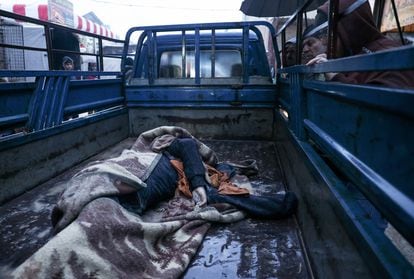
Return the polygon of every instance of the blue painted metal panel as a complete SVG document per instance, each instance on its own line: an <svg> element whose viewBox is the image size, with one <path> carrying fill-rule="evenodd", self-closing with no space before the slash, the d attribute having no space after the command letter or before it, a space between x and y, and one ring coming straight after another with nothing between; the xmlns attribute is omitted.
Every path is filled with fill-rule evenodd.
<svg viewBox="0 0 414 279"><path fill-rule="evenodd" d="M94 117L80 118L67 122L62 125L55 127L51 129L47 129L33 133L29 133L22 135L18 135L14 137L0 138L0 150L5 150L11 148L34 141L43 139L48 137L54 135L65 132L69 130L84 126L88 124L92 123L127 113L127 109L125 108L119 107L112 110L103 112L99 112L94 115Z"/></svg>
<svg viewBox="0 0 414 279"><path fill-rule="evenodd" d="M406 46L395 49L387 50L369 54L353 56L328 61L328 62L317 64L311 67L302 65L289 67L284 69L280 69L280 73L313 73L336 72L347 72L370 71L398 70L414 69L414 46Z"/></svg>
<svg viewBox="0 0 414 279"><path fill-rule="evenodd" d="M34 88L33 84L21 83L0 83L0 127L20 122L20 123L24 123L27 116L29 110L29 106L32 94L33 88Z"/></svg>
<svg viewBox="0 0 414 279"><path fill-rule="evenodd" d="M311 138L326 152L330 155L333 160L336 164L359 188L395 226L399 228L400 232L404 235L409 242L414 243L414 236L412 233L414 230L414 206L413 191L406 192L400 187L391 184L372 169L342 146L336 141L332 137L311 121L305 119L305 124L307 129L310 133Z"/></svg>
<svg viewBox="0 0 414 279"><path fill-rule="evenodd" d="M274 107L276 104L276 98L275 87L271 85L267 87L266 86L256 87L253 86L241 89L234 89L230 87L219 88L209 87L204 88L202 87L193 88L189 87L163 87L133 88L127 88L126 93L127 106L135 106L139 105L146 106L157 106L161 105L170 106L189 106L208 107L216 105L221 107L225 106L230 107L238 106L243 107Z"/></svg>
<svg viewBox="0 0 414 279"><path fill-rule="evenodd" d="M114 100L119 104L123 104L123 97L121 81L118 79L116 80L95 80L92 82L86 82L82 81L75 83L69 85L68 95L66 100L65 107L71 107L70 112L83 112L89 110L97 109L107 105L106 101L111 101L108 103L114 104Z"/></svg>
<svg viewBox="0 0 414 279"><path fill-rule="evenodd" d="M334 87L326 93L320 91L321 84L314 83L316 90L307 89L308 103L308 118L336 140L351 153L362 161L413 199L414 195L410 181L414 181L414 148L412 144L414 140L414 114L412 108L414 101L414 94L408 91L404 92L387 88L370 90L363 87L348 85L339 85Z"/></svg>
<svg viewBox="0 0 414 279"><path fill-rule="evenodd" d="M386 112L414 119L414 111L413 107L414 103L414 90L410 90L394 88L377 87L358 85L349 85L334 83L328 84L324 82L310 81L305 80L303 84L304 88L314 91L315 93L324 95L336 99L341 99L345 101L359 104Z"/></svg>
<svg viewBox="0 0 414 279"><path fill-rule="evenodd" d="M289 81L284 79L283 80L279 80L277 90L277 101L281 108L285 110L289 113L291 109L291 99Z"/></svg>
<svg viewBox="0 0 414 279"><path fill-rule="evenodd" d="M368 214L361 205L361 197L359 192L355 193L351 186L341 181L309 143L297 141L298 145L304 152L310 161L312 168L324 181L336 199L330 202L336 209L338 215L344 223L348 231L350 236L358 246L362 256L369 260L368 262L378 275L393 278L412 278L414 275L414 270L411 265L398 250L385 234L383 227L379 227L377 221Z"/></svg>
<svg viewBox="0 0 414 279"><path fill-rule="evenodd" d="M268 89L248 89L238 90L238 97L241 102L250 103L262 103L268 105L275 106L276 102L276 93L272 86Z"/></svg>
<svg viewBox="0 0 414 279"><path fill-rule="evenodd" d="M235 99L234 92L230 89L223 89L219 90L209 89L201 90L174 88L152 88L150 89L143 89L134 91L128 90L127 97L127 102L129 103L134 101L147 102L155 102L159 101L170 102L197 102L201 103L210 102L224 102L228 103Z"/></svg>
<svg viewBox="0 0 414 279"><path fill-rule="evenodd" d="M303 87L297 84L298 73L305 72L303 67L297 66L297 72L290 71L290 78L291 100L282 105L290 105L294 108L290 112L292 130L298 136L298 122L303 120L308 134L303 135L302 140L309 140L307 136L319 145L323 152L328 154L335 165L348 179L352 180L365 195L404 236L409 242L414 243L413 235L414 227L414 193L411 182L414 181L414 148L412 144L414 137L413 123L414 117L414 91L401 89L343 84L312 81L303 81ZM376 66L374 60L381 60L381 56L374 56L360 64L354 63L353 68L371 69ZM396 59L398 52L393 51L387 54ZM299 95L297 89L305 91ZM305 110L301 105L306 104ZM402 61L395 62L401 65ZM284 80L286 86L290 85ZM301 115L297 116L298 110Z"/></svg>
<svg viewBox="0 0 414 279"><path fill-rule="evenodd" d="M122 93L122 88L121 79L89 80L70 80L73 75L68 71L3 71L5 76L36 77L35 82L0 84L0 127L7 129L26 127L27 132L38 131L56 126L61 124L64 118L65 113L77 114L82 112L119 106L124 104L125 99ZM73 72L80 76L87 75L89 72ZM107 75L110 73L106 72L101 75Z"/></svg>
<svg viewBox="0 0 414 279"><path fill-rule="evenodd" d="M338 206L338 216L348 225L347 229L374 270L378 270L381 275L398 278L411 278L414 272L412 267L384 234L384 229L379 229L375 222L365 215L359 215L360 207L368 207L373 212L378 212L400 232L410 243L414 245L414 193L413 189L414 173L414 109L414 90L345 84L304 80L300 85L300 77L311 73L395 70L414 69L414 47L410 46L372 54L339 59L311 67L303 66L295 66L280 70L279 73L288 73L289 80L278 77L278 103L284 108L289 108L289 126L300 146L307 146L304 150L307 156L311 158L312 164L326 180L328 186L337 194ZM345 183L355 185L355 191L362 193L359 198L351 198L352 192L348 186L344 187L336 182L341 180ZM330 167L323 163L319 153L323 154ZM301 125L305 127L305 133L301 134Z"/></svg>

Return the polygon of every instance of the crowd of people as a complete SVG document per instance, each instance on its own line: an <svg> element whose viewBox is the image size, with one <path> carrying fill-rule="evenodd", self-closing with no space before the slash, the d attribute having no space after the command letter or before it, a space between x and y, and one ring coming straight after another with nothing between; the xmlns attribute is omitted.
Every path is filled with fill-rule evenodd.
<svg viewBox="0 0 414 279"><path fill-rule="evenodd" d="M336 47L334 57L339 58L357 55L368 54L390 49L401 46L402 44L382 34L376 25L372 14L370 5L368 1L354 0L339 0L339 19L337 23L337 36ZM328 21L328 1L317 9L317 14L315 18L315 23L307 27L303 34L301 64L310 65L314 65L328 61L327 54L327 50L328 38L327 33ZM410 70L400 71L391 70L387 71L381 71L334 73L324 73L324 80L355 84L366 84L400 88L414 88L414 71ZM296 44L289 40L285 45L285 67L298 64L295 57L296 48Z"/></svg>

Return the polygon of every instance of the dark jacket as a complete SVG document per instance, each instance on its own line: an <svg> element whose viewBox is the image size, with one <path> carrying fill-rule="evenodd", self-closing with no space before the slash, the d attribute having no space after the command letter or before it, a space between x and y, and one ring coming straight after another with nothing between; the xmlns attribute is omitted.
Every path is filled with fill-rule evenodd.
<svg viewBox="0 0 414 279"><path fill-rule="evenodd" d="M340 16L337 27L338 35L343 45L345 52L345 56L360 54L365 54L393 48L401 46L401 44L383 35L377 28L374 21L369 3L367 1L349 14L344 14L348 7L353 4L356 0L339 0L339 12ZM331 80L347 83L364 84L381 85L390 87L405 88L410 87L414 88L414 70L408 71L394 71L372 72L359 72L339 73ZM318 8L318 12L328 13L328 9L329 1Z"/></svg>

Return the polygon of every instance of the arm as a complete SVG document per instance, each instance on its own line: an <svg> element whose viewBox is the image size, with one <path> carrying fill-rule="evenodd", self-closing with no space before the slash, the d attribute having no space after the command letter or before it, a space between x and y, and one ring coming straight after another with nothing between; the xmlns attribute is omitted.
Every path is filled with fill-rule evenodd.
<svg viewBox="0 0 414 279"><path fill-rule="evenodd" d="M312 65L318 64L321 63L326 62L328 61L326 53L323 53L318 55L312 59L306 64L307 66ZM324 73L325 75L326 80L331 80L339 73Z"/></svg>

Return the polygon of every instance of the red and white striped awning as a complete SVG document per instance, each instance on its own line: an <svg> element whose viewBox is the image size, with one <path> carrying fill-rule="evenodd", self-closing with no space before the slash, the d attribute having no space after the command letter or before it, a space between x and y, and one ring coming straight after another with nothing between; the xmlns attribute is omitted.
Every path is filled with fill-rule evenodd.
<svg viewBox="0 0 414 279"><path fill-rule="evenodd" d="M3 4L1 4L0 8L17 14L45 21L49 21L49 16L48 5L46 4L29 5L23 4L12 4L7 6ZM81 16L74 15L74 23L76 29L99 35L111 38L116 38L115 34L107 28L101 25L95 23Z"/></svg>
<svg viewBox="0 0 414 279"><path fill-rule="evenodd" d="M78 18L75 21L75 26L77 21L77 26L76 28L80 30L96 34L107 37L114 38L114 33L110 30L103 26L95 23L81 16L74 16Z"/></svg>

